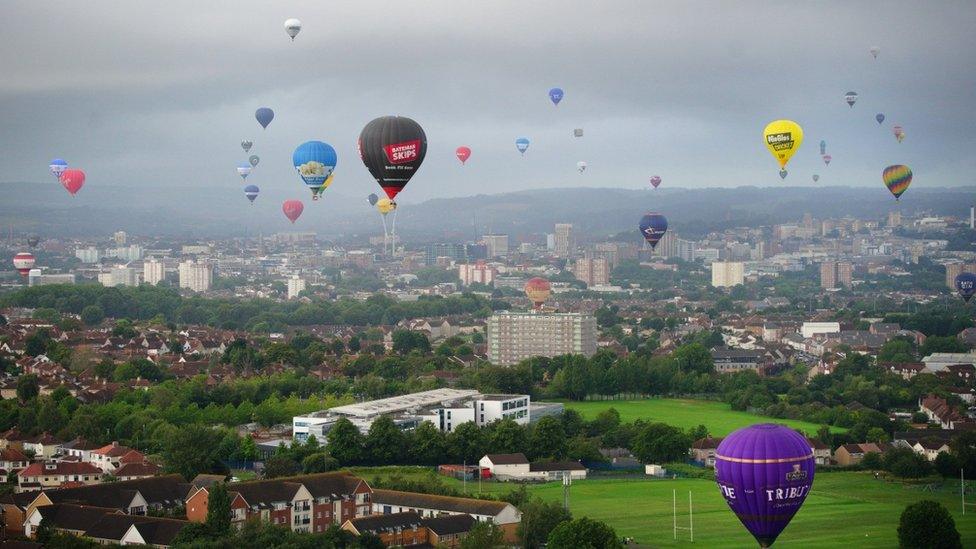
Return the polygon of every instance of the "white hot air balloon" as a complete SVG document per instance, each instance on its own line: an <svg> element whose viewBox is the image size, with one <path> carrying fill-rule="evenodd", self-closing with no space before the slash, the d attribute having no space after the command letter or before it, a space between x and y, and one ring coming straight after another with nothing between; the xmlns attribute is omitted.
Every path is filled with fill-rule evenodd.
<svg viewBox="0 0 976 549"><path fill-rule="evenodd" d="M577 164L577 168L580 173L582 173L586 170L587 164L587 163L583 161L579 161Z"/></svg>
<svg viewBox="0 0 976 549"><path fill-rule="evenodd" d="M285 21L284 25L286 32L294 42L295 37L298 35L302 27L300 19L291 18Z"/></svg>
<svg viewBox="0 0 976 549"><path fill-rule="evenodd" d="M876 46L872 46L869 51L876 60L880 52L880 47Z"/></svg>

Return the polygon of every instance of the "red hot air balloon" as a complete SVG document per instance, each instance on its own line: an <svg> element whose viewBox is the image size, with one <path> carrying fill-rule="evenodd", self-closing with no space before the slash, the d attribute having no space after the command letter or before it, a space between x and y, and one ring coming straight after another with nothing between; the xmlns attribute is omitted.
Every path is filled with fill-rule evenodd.
<svg viewBox="0 0 976 549"><path fill-rule="evenodd" d="M303 203L299 200L286 200L282 206L282 210L285 216L293 223L300 217L304 209Z"/></svg>
<svg viewBox="0 0 976 549"><path fill-rule="evenodd" d="M35 263L35 258L31 253L25 252L21 252L14 255L13 262L15 268L23 277L27 277L31 269Z"/></svg>
<svg viewBox="0 0 976 549"><path fill-rule="evenodd" d="M81 189L85 182L86 177L84 171L77 169L68 169L63 171L59 179L64 188L73 196Z"/></svg>
<svg viewBox="0 0 976 549"><path fill-rule="evenodd" d="M471 149L466 146L461 146L456 149L456 156L463 166L471 154Z"/></svg>
<svg viewBox="0 0 976 549"><path fill-rule="evenodd" d="M533 302L534 308L538 310L542 308L543 303L547 300L551 292L551 286L549 281L540 277L534 277L526 282L524 289L526 296Z"/></svg>
<svg viewBox="0 0 976 549"><path fill-rule="evenodd" d="M392 201L407 184L420 167L426 155L427 141L425 133L419 124L410 118L399 116L385 116L374 119L365 126L360 135L358 143L359 152L364 164Z"/></svg>
<svg viewBox="0 0 976 549"><path fill-rule="evenodd" d="M656 189L661 184L662 180L660 176L655 175L650 178L650 182L652 186Z"/></svg>

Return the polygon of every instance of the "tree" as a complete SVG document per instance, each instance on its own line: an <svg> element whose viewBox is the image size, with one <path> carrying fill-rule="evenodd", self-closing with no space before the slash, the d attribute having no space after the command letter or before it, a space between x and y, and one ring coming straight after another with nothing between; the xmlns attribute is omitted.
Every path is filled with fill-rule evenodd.
<svg viewBox="0 0 976 549"><path fill-rule="evenodd" d="M447 435L447 446L455 462L465 462L469 464L477 463L480 458L486 453L486 448L484 432L473 422L469 421L454 427L453 431Z"/></svg>
<svg viewBox="0 0 976 549"><path fill-rule="evenodd" d="M357 464L361 459L363 452L363 438L357 427L351 423L348 419L343 417L338 419L333 427L327 434L327 445L332 456L338 462L340 466L345 466Z"/></svg>
<svg viewBox="0 0 976 549"><path fill-rule="evenodd" d="M226 536L230 532L231 524L231 500L226 485L222 482L214 484L209 490L208 497L208 509L206 519L206 525L211 535L216 538L221 538Z"/></svg>
<svg viewBox="0 0 976 549"><path fill-rule="evenodd" d="M904 548L919 549L959 549L963 547L960 534L957 529L954 520L947 509L940 503L930 500L923 500L906 507L901 516L897 531L900 546Z"/></svg>
<svg viewBox="0 0 976 549"><path fill-rule="evenodd" d="M87 305L81 312L80 316L83 323L87 326L95 326L100 324L105 318L105 314L101 307L97 305Z"/></svg>
<svg viewBox="0 0 976 549"><path fill-rule="evenodd" d="M356 545L357 549L385 549L386 546L378 535L368 532L359 535Z"/></svg>
<svg viewBox="0 0 976 549"><path fill-rule="evenodd" d="M878 470L883 469L883 460L881 454L877 452L868 452L864 454L860 464L862 468L870 470Z"/></svg>
<svg viewBox="0 0 976 549"><path fill-rule="evenodd" d="M392 335L393 343L393 352L400 354L407 354L414 350L417 350L425 354L430 353L431 349L430 342L425 334L408 330L395 330Z"/></svg>
<svg viewBox="0 0 976 549"><path fill-rule="evenodd" d="M885 430L879 427L871 427L867 432L866 440L870 442L881 443L889 442L889 436Z"/></svg>
<svg viewBox="0 0 976 549"><path fill-rule="evenodd" d="M254 461L258 459L259 455L258 449L255 441L249 434L242 439L240 446L240 456L243 461Z"/></svg>
<svg viewBox="0 0 976 549"><path fill-rule="evenodd" d="M488 522L478 522L461 541L459 545L460 549L492 549L504 546L504 533L499 527L492 523Z"/></svg>
<svg viewBox="0 0 976 549"><path fill-rule="evenodd" d="M545 544L552 530L559 524L572 519L570 512L557 502L546 502L540 499L536 498L519 506L522 512L522 519L517 528L517 534L525 549L536 549Z"/></svg>
<svg viewBox="0 0 976 549"><path fill-rule="evenodd" d="M35 357L44 353L47 349L48 344L51 340L49 333L45 328L34 332L27 337L24 342L24 352L29 356Z"/></svg>
<svg viewBox="0 0 976 549"><path fill-rule="evenodd" d="M491 426L488 446L491 452L496 453L524 453L527 451L528 439L525 428L510 419L504 419Z"/></svg>
<svg viewBox="0 0 976 549"><path fill-rule="evenodd" d="M888 451L884 457L884 461L885 469L902 478L921 478L929 473L931 466L926 458L907 448L896 448Z"/></svg>
<svg viewBox="0 0 976 549"><path fill-rule="evenodd" d="M269 479L291 476L295 474L299 471L299 465L292 459L285 455L275 455L264 461L264 478Z"/></svg>
<svg viewBox="0 0 976 549"><path fill-rule="evenodd" d="M446 438L444 433L429 421L425 421L407 435L412 439L408 446L409 458L412 463L422 465L434 465L444 463L448 455Z"/></svg>
<svg viewBox="0 0 976 549"><path fill-rule="evenodd" d="M36 530L35 535L36 541L45 545L50 544L52 537L56 532L51 521L46 518L42 518Z"/></svg>
<svg viewBox="0 0 976 549"><path fill-rule="evenodd" d="M632 449L636 457L644 463L663 463L681 461L686 458L692 441L689 436L676 427L660 423L652 423L646 425L639 430L632 444Z"/></svg>
<svg viewBox="0 0 976 549"><path fill-rule="evenodd" d="M714 372L714 363L710 352L705 347L698 343L680 346L671 355L672 358L683 372L692 373L701 373L708 374Z"/></svg>
<svg viewBox="0 0 976 549"><path fill-rule="evenodd" d="M163 442L162 454L168 470L180 473L186 479L192 479L201 473L211 472L218 464L216 457L216 452L221 439L221 433L202 424L190 424L171 431Z"/></svg>
<svg viewBox="0 0 976 549"><path fill-rule="evenodd" d="M38 377L34 374L26 374L20 376L17 381L16 394L18 398L22 403L26 403L32 400L38 396L40 390Z"/></svg>
<svg viewBox="0 0 976 549"><path fill-rule="evenodd" d="M404 457L404 451L406 444L406 437L389 415L384 415L372 422L364 441L365 455L366 460L375 465L393 465L401 463Z"/></svg>
<svg viewBox="0 0 976 549"><path fill-rule="evenodd" d="M559 419L552 416L546 416L537 422L532 430L531 437L531 446L530 451L536 458L547 458L560 459L565 456L567 442L565 432Z"/></svg>
<svg viewBox="0 0 976 549"><path fill-rule="evenodd" d="M602 522L583 517L562 523L555 527L549 535L547 547L551 549L619 549L624 547L617 537L614 529Z"/></svg>
<svg viewBox="0 0 976 549"><path fill-rule="evenodd" d="M960 475L960 468L959 463L956 458L952 454L942 451L944 452L939 452L934 461L934 466L937 472L942 476L946 478L954 478Z"/></svg>
<svg viewBox="0 0 976 549"><path fill-rule="evenodd" d="M324 451L314 453L307 456L302 460L302 469L303 473L307 474L328 472L337 468L338 463L329 453Z"/></svg>

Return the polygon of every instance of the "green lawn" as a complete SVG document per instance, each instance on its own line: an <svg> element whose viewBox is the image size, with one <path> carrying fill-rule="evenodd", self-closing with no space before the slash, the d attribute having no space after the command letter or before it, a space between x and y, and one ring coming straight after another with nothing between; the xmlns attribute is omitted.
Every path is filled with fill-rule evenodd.
<svg viewBox="0 0 976 549"><path fill-rule="evenodd" d="M731 512L712 481L695 479L663 480L597 478L574 482L570 492L570 507L575 517L585 516L606 522L615 528L619 536L628 536L649 547L691 547L756 548L756 543ZM976 511L962 516L956 483L950 481L937 491L925 491L918 487L877 480L869 473L844 472L840 473L822 473L815 478L813 490L801 510L777 541L775 547L831 548L842 547L872 548L896 547L899 516L906 505L924 499L933 499L941 502L952 512L965 546L976 546ZM678 541L673 540L672 519L672 490L677 491L679 525L688 525L688 492L691 491L694 504L694 545L688 541L688 532L680 532ZM528 486L531 493L547 500L561 502L564 490L559 482ZM515 488L514 484L485 482L480 485L483 493L505 493ZM427 474L418 468L403 468L398 471L407 476ZM478 493L478 482L468 482L466 488L471 495ZM362 468L357 473L369 478L380 472ZM444 478L448 484L461 489L461 482ZM388 475L393 469L384 467L381 474Z"/></svg>
<svg viewBox="0 0 976 549"><path fill-rule="evenodd" d="M685 429L704 424L713 436L724 436L739 428L762 422L771 422L784 424L804 432L808 435L814 435L820 425L803 421L773 418L732 410L728 404L722 402L684 399L647 399L642 400L590 401L577 402L573 401L564 401L565 408L579 411L585 419L593 419L602 411L612 407L616 409L624 422L631 422L637 419L662 422ZM842 432L846 429L831 427L832 432Z"/></svg>

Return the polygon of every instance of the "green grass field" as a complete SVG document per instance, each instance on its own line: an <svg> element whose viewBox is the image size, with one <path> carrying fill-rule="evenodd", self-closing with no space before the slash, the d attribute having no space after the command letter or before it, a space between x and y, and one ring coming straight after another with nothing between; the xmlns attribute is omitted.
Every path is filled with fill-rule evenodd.
<svg viewBox="0 0 976 549"><path fill-rule="evenodd" d="M731 512L712 481L695 479L661 480L610 478L597 477L573 483L570 493L570 507L575 517L585 516L603 521L614 527L618 535L632 537L646 547L691 547L756 548L756 543ZM920 487L874 479L870 473L843 472L839 473L822 473L815 478L813 490L800 511L777 541L775 547L832 548L840 547L875 548L897 547L897 527L900 515L906 505L924 499L933 499L942 503L952 512L966 547L976 546L976 510L963 516L956 482L948 482L938 491L925 491ZM688 526L688 494L691 490L694 506L694 544L690 543L688 532L679 532L679 539L674 541L672 526L672 490L677 491L679 525ZM562 502L563 489L560 483L528 485L529 492L546 500ZM384 468L377 470L362 468L355 471L369 480L377 475L386 476L395 470L407 477L428 474L426 470L419 468ZM516 488L515 484L484 482L480 485L483 493L504 494ZM467 482L467 493L478 494L478 482ZM462 482L442 477L451 486L462 489Z"/></svg>
<svg viewBox="0 0 976 549"><path fill-rule="evenodd" d="M642 400L592 401L575 402L563 401L566 408L576 410L586 419L593 419L601 412L612 407L616 409L624 422L631 422L637 419L662 422L685 429L704 424L713 436L724 436L735 430L752 424L764 422L782 423L811 435L815 434L820 425L803 421L772 418L746 412L732 410L728 404L722 402L684 399L648 399ZM832 432L842 432L846 429L831 427Z"/></svg>

